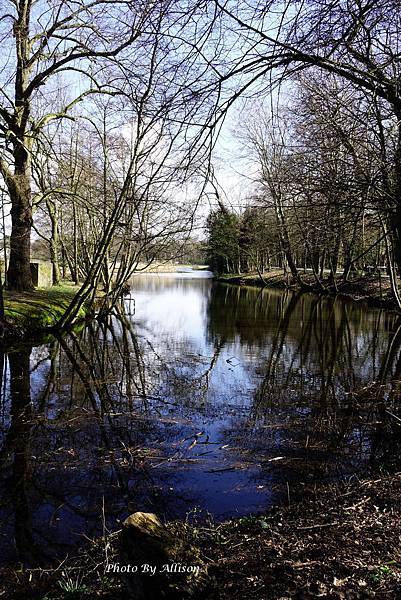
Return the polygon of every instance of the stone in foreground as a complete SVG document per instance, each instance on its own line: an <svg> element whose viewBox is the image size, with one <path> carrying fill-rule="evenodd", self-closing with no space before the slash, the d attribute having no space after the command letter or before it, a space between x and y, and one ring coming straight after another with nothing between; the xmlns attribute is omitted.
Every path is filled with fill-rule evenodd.
<svg viewBox="0 0 401 600"><path fill-rule="evenodd" d="M179 531L174 531L160 522L156 515L151 513L137 512L128 517L124 522L120 538L120 572L124 573L129 598L137 600L180 599L196 599L202 593L203 598L207 597L210 580L205 562L201 558L199 550L186 540L184 535L179 535Z"/></svg>

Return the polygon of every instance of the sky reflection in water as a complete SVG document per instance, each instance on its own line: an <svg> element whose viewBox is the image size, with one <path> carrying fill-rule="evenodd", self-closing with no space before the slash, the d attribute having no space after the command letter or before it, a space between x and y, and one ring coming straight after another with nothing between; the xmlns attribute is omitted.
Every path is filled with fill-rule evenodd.
<svg viewBox="0 0 401 600"><path fill-rule="evenodd" d="M329 481L378 466L386 461L389 452L383 439L382 403L363 403L362 396L349 393L372 384L379 400L386 391L396 411L399 370L399 324L394 315L335 299L271 290L260 290L213 283L205 273L137 276L134 281L132 298L125 301L126 314L115 315L107 324L92 324L81 332L34 347L21 347L3 357L1 420L0 552L3 561L33 563L47 556L64 555L70 545L82 542L82 533L92 538L100 533L103 502L108 528L117 529L119 519L136 510L152 510L167 518L181 517L196 506L220 518L264 510L274 503L307 491L318 481Z"/></svg>

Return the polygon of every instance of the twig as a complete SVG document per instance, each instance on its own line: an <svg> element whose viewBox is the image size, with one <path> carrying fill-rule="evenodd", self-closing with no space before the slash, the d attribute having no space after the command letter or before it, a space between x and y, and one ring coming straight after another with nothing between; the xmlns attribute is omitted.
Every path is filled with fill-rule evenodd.
<svg viewBox="0 0 401 600"><path fill-rule="evenodd" d="M389 415L395 419L399 422L401 423L401 419L397 416L393 414L393 413L386 409L385 412Z"/></svg>
<svg viewBox="0 0 401 600"><path fill-rule="evenodd" d="M335 522L324 524L318 524L309 526L297 527L298 530L308 530L322 528L329 527L333 526L338 525L338 521L335 521Z"/></svg>

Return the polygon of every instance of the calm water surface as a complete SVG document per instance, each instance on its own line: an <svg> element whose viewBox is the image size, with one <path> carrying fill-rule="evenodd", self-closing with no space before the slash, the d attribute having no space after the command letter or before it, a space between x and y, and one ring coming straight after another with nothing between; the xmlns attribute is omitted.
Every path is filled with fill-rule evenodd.
<svg viewBox="0 0 401 600"><path fill-rule="evenodd" d="M0 558L3 563L23 562L30 564L66 554L73 546L102 533L102 513L110 530L118 529L120 520L135 510L154 511L166 519L181 517L195 508L221 518L252 513L306 493L321 481L329 482L384 467L394 454L394 420L386 411L397 414L401 365L400 350L401 328L395 315L335 299L271 290L258 290L214 283L205 272L142 276L135 277L131 295L125 299L124 308L105 323L94 323L77 333L31 346L20 346L1 355L0 454Z"/></svg>

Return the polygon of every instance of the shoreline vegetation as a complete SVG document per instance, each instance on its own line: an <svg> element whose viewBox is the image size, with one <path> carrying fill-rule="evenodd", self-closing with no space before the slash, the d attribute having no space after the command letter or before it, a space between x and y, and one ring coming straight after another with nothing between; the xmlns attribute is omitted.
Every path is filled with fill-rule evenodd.
<svg viewBox="0 0 401 600"><path fill-rule="evenodd" d="M48 288L39 288L29 292L22 292L4 291L4 310L3 341L7 343L22 340L41 333L49 333L56 327L59 320L64 314L79 288L72 284L65 283ZM83 303L76 318L76 322L83 321L88 315L87 307Z"/></svg>
<svg viewBox="0 0 401 600"><path fill-rule="evenodd" d="M338 296L357 302L365 302L370 306L392 310L398 310L392 291L390 281L387 277L382 277L363 275L357 275L349 278L345 281L337 280L334 285L330 278L322 279L320 286L316 283L312 274L302 274L305 287L301 286L290 273L279 270L273 270L265 273L226 274L216 275L215 280L221 283L226 283L234 285L295 290L325 295Z"/></svg>
<svg viewBox="0 0 401 600"><path fill-rule="evenodd" d="M80 286L64 280L61 284L46 288L36 288L30 292L3 291L4 301L4 320L0 334L3 341L7 344L17 340L20 341L38 334L50 333L57 326L79 290ZM180 269L207 270L207 265L162 264L156 263L145 269L138 271L136 275L143 273L173 273ZM74 325L83 321L91 314L91 308L88 303L82 303L74 320ZM99 298L102 292L96 292Z"/></svg>
<svg viewBox="0 0 401 600"><path fill-rule="evenodd" d="M28 292L22 292L3 290L4 308L4 320L2 324L2 340L7 344L16 340L22 340L43 333L49 333L56 328L58 323L65 313L79 290L80 286L64 280L61 284L46 288L37 288ZM188 269L197 270L207 270L207 265L197 265L161 263L157 263L137 272L136 276L145 273L173 273ZM74 320L74 324L84 321L91 314L91 308L88 303L82 303ZM102 293L98 291L96 295L100 297Z"/></svg>
<svg viewBox="0 0 401 600"><path fill-rule="evenodd" d="M320 285L315 282L312 274L302 274L305 287L301 287L292 275L281 270L272 270L264 273L226 274L215 275L214 280L221 283L244 286L295 290L323 295L339 296L357 302L365 302L370 306L392 310L397 310L389 279L385 277L356 275L345 282L338 280L335 284L328 278L322 281ZM48 333L55 328L80 288L66 280L62 284L48 288L39 288L29 292L4 291L4 310L3 341L7 343L30 337L39 333ZM171 264L154 264L149 268L137 272L135 276L142 274L169 274L182 272L188 269L197 270L208 270L208 265ZM75 319L75 323L85 320L90 312L88 305L82 304Z"/></svg>
<svg viewBox="0 0 401 600"><path fill-rule="evenodd" d="M330 599L390 599L401 597L401 560L399 542L399 515L401 500L401 473L360 480L354 480L320 488L303 500L293 503L288 498L288 505L274 508L267 513L229 520L222 523L210 521L192 524L188 521L173 522L167 525L170 534L194 547L207 566L210 582L207 591L202 591L202 599L272 600L325 598ZM52 569L39 567L14 571L4 568L1 572L0 593L16 600L28 598L54 600L101 598L105 600L127 599L123 571L117 566L123 564L120 554L120 531L86 543L77 554L68 557Z"/></svg>

